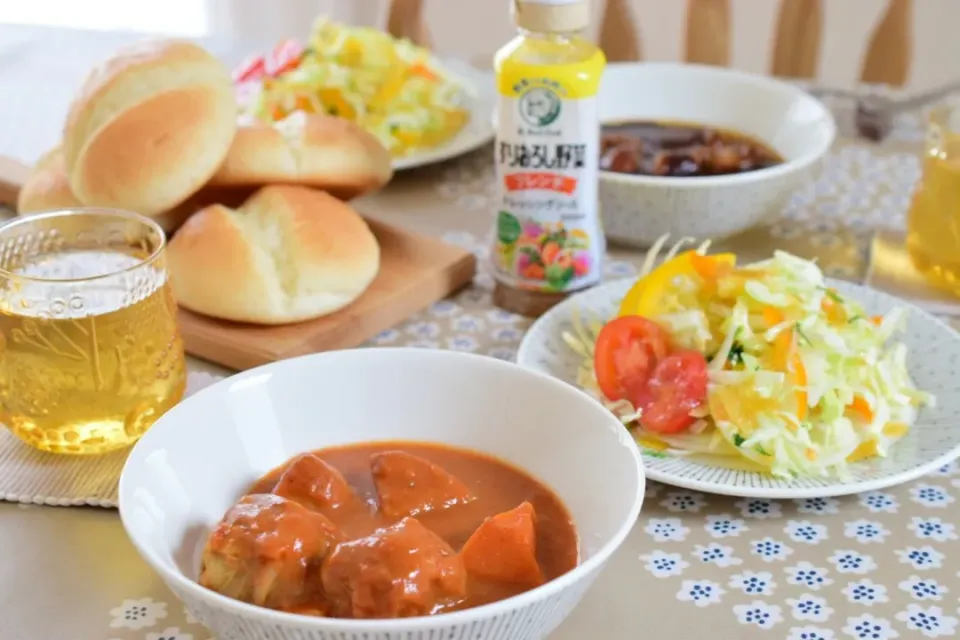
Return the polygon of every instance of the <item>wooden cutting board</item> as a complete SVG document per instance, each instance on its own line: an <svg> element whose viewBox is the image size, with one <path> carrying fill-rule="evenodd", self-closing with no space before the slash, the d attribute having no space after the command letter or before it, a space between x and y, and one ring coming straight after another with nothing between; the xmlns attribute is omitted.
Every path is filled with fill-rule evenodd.
<svg viewBox="0 0 960 640"><path fill-rule="evenodd" d="M476 271L476 259L469 251L371 219L366 219L381 246L381 266L378 276L359 299L341 311L319 319L295 324L271 327L221 321L181 309L179 313L180 327L188 353L234 369L243 370L282 359L316 352L354 347L470 283ZM18 191L30 169L14 160L0 156L0 204L14 209Z"/></svg>

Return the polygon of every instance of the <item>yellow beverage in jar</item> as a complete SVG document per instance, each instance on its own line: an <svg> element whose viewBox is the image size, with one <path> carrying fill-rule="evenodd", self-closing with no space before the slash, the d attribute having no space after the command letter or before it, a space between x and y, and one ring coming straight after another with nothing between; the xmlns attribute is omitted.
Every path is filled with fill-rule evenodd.
<svg viewBox="0 0 960 640"><path fill-rule="evenodd" d="M7 227L0 229L0 418L19 438L38 449L56 453L83 454L101 453L130 445L183 396L186 376L182 343L176 323L176 306L165 270L162 231L146 219L122 213L73 213L22 219L9 227L24 227L15 238ZM139 226L144 237L136 237Z"/></svg>
<svg viewBox="0 0 960 640"><path fill-rule="evenodd" d="M956 117L952 109L944 108L934 112L929 125L927 147L923 160L922 177L913 198L907 221L908 232L907 245L913 264L934 284L960 296L960 132L956 127Z"/></svg>

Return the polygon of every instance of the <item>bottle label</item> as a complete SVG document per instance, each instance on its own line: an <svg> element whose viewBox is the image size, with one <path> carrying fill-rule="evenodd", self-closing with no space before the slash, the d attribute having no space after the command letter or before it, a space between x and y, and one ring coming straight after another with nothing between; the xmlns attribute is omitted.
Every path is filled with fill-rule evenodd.
<svg viewBox="0 0 960 640"><path fill-rule="evenodd" d="M571 97L557 80L546 78L523 78L507 92L501 91L498 112L498 132L495 145L498 195L496 202L498 207L493 259L497 279L507 286L539 292L562 292L580 289L599 282L604 245L598 212L599 122L596 95Z"/></svg>

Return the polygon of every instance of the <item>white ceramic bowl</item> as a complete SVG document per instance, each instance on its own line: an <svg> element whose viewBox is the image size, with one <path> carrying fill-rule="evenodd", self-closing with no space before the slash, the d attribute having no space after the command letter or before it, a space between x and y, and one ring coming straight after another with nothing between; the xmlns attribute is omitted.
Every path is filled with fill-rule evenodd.
<svg viewBox="0 0 960 640"><path fill-rule="evenodd" d="M142 555L195 617L211 629L219 640L532 640L544 637L569 614L634 524L642 502L644 479L638 449L624 427L602 406L572 386L518 366L483 356L419 349L362 349L332 352L283 361L241 373L199 392L165 414L133 449L123 470L119 491L120 514L129 537ZM569 508L579 532L581 564L568 573L524 594L490 605L437 616L389 620L336 620L281 613L232 600L197 585L199 555L209 530L252 481L295 454L322 447L365 441L394 439L439 442L485 451L526 470L552 488Z"/></svg>
<svg viewBox="0 0 960 640"><path fill-rule="evenodd" d="M646 248L664 234L717 239L737 233L780 214L792 191L815 178L823 158L835 138L836 126L831 113L821 102L799 88L769 77L716 67L667 63L612 63L604 74L600 94L600 118L602 123L644 120L687 122L730 129L750 135L769 144L786 160L782 164L758 171L722 176L688 177L635 176L604 171L600 174L599 199L606 236L613 242Z"/></svg>

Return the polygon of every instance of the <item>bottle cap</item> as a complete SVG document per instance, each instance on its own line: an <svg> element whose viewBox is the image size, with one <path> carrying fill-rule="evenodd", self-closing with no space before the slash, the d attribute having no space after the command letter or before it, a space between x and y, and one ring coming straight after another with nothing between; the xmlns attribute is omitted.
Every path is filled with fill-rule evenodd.
<svg viewBox="0 0 960 640"><path fill-rule="evenodd" d="M513 11L515 23L520 27L531 31L544 32L569 32L582 30L589 26L590 14L590 0L513 0Z"/></svg>

